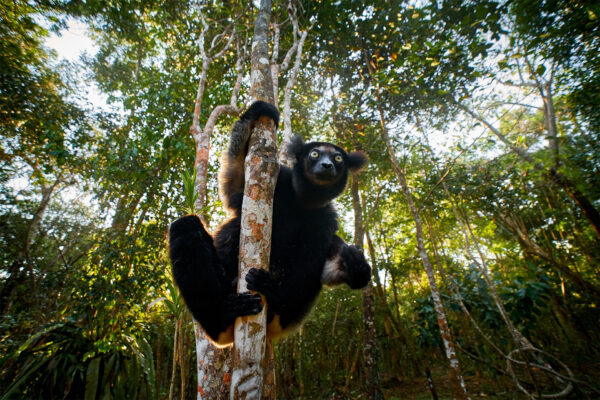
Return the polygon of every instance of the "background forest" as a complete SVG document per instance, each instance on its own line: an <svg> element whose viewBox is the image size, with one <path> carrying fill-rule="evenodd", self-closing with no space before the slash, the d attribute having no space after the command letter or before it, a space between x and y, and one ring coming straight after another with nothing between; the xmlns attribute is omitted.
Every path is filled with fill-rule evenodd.
<svg viewBox="0 0 600 400"><path fill-rule="evenodd" d="M374 270L372 285L363 292L342 288L324 291L302 330L275 344L276 398L466 398L456 384L463 380L470 398L526 399L554 393L570 399L600 398L600 4L596 0L400 1L311 0L275 3L272 18L272 65L281 108L289 101L282 127L311 140L325 140L368 153L371 162L337 201L344 239L362 244ZM0 398L148 399L195 398L197 393L193 323L171 281L166 239L168 224L194 207L193 173L198 145L193 136L202 127L211 129L207 187L200 211L214 229L225 216L217 194L218 159L236 115L249 101L249 51L256 9L252 4L193 0L0 0ZM76 61L67 61L48 46L48 40L76 24L84 24L95 45ZM208 118L218 105L234 106L214 121ZM367 334L372 315L376 334Z"/></svg>

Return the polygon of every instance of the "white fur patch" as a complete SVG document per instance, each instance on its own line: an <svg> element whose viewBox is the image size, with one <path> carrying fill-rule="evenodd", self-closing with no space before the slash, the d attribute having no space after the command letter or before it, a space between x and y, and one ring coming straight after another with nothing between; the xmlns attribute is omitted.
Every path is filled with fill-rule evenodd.
<svg viewBox="0 0 600 400"><path fill-rule="evenodd" d="M337 285L343 283L345 277L345 273L341 266L342 260L341 256L338 254L332 259L326 261L323 270L322 274L321 279L322 284L329 285Z"/></svg>

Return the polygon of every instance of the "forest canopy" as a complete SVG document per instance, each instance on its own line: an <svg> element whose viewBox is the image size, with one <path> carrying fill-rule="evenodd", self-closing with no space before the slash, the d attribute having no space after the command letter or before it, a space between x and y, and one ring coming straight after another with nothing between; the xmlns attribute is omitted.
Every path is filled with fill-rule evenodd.
<svg viewBox="0 0 600 400"><path fill-rule="evenodd" d="M269 33L270 63L275 101L282 114L280 142L292 133L369 154L369 166L354 177L336 204L344 240L361 245L373 271L372 284L363 293L343 288L324 291L302 329L274 345L274 398L538 398L552 393L568 399L598 398L600 385L600 4L592 0L506 0L465 1L297 0L274 2ZM192 398L198 396L194 325L173 283L166 237L170 222L189 212L199 213L213 230L226 218L217 190L218 164L234 120L250 103L250 52L257 6L246 2L154 1L0 0L0 398ZM50 44L65 41L77 25L91 44L77 59L67 59Z"/></svg>

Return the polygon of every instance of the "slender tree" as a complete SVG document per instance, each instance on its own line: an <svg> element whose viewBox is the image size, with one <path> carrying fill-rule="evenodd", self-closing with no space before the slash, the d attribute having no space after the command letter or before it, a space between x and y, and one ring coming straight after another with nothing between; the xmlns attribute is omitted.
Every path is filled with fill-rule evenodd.
<svg viewBox="0 0 600 400"><path fill-rule="evenodd" d="M417 248L430 285L432 298L445 351L452 372L453 382L455 388L454 393L457 398L464 399L468 399L467 391L462 374L447 320L446 313L443 306L435 278L433 267L425 248L422 224L420 214L415 204L411 190L408 186L405 175L397 158L389 136L379 93L379 88L375 87L376 99L382 135L395 173L413 218L415 225L417 244ZM363 55L371 76L375 76L373 67L370 59L365 51Z"/></svg>
<svg viewBox="0 0 600 400"><path fill-rule="evenodd" d="M363 325L363 358L366 370L365 383L368 395L370 399L383 399L383 395L380 383L377 346L376 340L375 317L375 308L374 291L372 281L370 281L362 291ZM358 174L354 174L352 178L351 188L351 192L354 215L354 245L363 248L364 229L362 211L359 192ZM371 262L373 265L374 261L372 258Z"/></svg>
<svg viewBox="0 0 600 400"><path fill-rule="evenodd" d="M277 155L277 141L274 121L266 117L260 117L249 140L248 152L245 163L245 184L241 215L238 293L246 292L246 275L251 268L259 268L268 269L270 252L271 238L273 197L279 166ZM238 318L234 328L233 370L230 395L232 399L260 399L262 395L263 377L263 369L265 365L266 333L266 305L258 315ZM262 0L256 19L251 56L251 88L250 97L254 100L263 100L273 103L273 84L268 58L268 31L272 5L270 0Z"/></svg>

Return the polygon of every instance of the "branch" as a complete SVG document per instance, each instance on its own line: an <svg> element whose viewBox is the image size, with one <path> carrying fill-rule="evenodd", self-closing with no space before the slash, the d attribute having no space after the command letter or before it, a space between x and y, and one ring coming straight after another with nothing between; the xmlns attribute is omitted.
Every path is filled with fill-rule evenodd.
<svg viewBox="0 0 600 400"><path fill-rule="evenodd" d="M489 122L481 115L460 103L456 102L456 105L472 117L483 124L496 136L514 152L527 161L533 163L536 169L543 170L544 168L542 164L535 161L532 156L525 151L515 146L495 127Z"/></svg>
<svg viewBox="0 0 600 400"><path fill-rule="evenodd" d="M233 89L230 101L230 105L234 107L237 103L237 100L243 77L244 63L247 57L247 53L245 51L243 46L241 46L238 39L236 42L236 47L238 55L236 62L236 67L237 75L236 82Z"/></svg>
<svg viewBox="0 0 600 400"><path fill-rule="evenodd" d="M215 55L211 57L211 61L215 59L220 58L230 46L235 36L235 30L231 31L233 32L229 35L229 38L227 42L220 52L216 53ZM211 51L214 50L215 47L211 47ZM233 25L234 24L230 25L233 29ZM229 27L225 29L227 30Z"/></svg>
<svg viewBox="0 0 600 400"><path fill-rule="evenodd" d="M312 23L307 29L301 33L301 36L297 46L295 62L284 91L283 122L284 126L283 137L280 152L280 158L283 163L290 166L293 161L291 156L287 152L288 144L290 143L292 135L291 122L291 92L297 81L297 78L303 54L303 47L309 30L313 27Z"/></svg>
<svg viewBox="0 0 600 400"><path fill-rule="evenodd" d="M517 102L505 101L500 101L496 102L493 102L489 105L497 107L504 105L510 105L519 106L527 108L531 108L537 110L542 110L542 107L540 107L529 104Z"/></svg>
<svg viewBox="0 0 600 400"><path fill-rule="evenodd" d="M210 65L214 60L222 57L230 46L234 38L236 37L234 24L232 23L225 28L223 32L215 36L212 41L210 49L207 51L205 48L205 36L209 29L210 28L201 9L199 9L200 18L202 26L198 41L199 49L202 61L202 66L193 115L193 120L190 132L195 139L201 130L199 121L201 109L201 104L206 85L207 76ZM220 41L220 39L226 35L230 28L232 31L225 46L219 52L211 55L215 50Z"/></svg>
<svg viewBox="0 0 600 400"><path fill-rule="evenodd" d="M288 67L292 56L298 47L299 46L298 41L298 34L299 30L298 25L298 20L295 6L294 6L291 1L288 5L288 12L293 28L293 44L286 54L280 66L280 72L285 71ZM306 31L311 29L313 25L311 25Z"/></svg>

